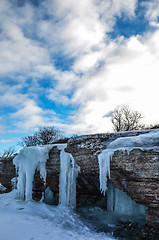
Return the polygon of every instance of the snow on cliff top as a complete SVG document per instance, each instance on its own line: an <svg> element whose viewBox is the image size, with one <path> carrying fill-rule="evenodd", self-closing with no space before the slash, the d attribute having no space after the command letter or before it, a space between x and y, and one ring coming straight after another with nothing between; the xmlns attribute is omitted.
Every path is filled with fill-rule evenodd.
<svg viewBox="0 0 159 240"><path fill-rule="evenodd" d="M125 137L120 137L113 141L107 145L107 149L120 150L127 150L129 153L132 149L137 148L139 148L145 150L152 149L158 151L159 151L159 129L154 129L156 130L152 130L148 133L141 134L137 136Z"/></svg>

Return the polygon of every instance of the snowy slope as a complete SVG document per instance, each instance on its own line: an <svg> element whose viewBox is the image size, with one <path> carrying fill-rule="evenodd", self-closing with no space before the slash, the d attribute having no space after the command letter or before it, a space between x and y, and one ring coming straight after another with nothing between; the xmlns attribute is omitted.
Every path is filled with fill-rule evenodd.
<svg viewBox="0 0 159 240"><path fill-rule="evenodd" d="M26 203L26 202L19 200L15 200L16 193L16 189L10 193L0 195L0 240L62 240L60 239L67 240L104 240L112 239L114 238L106 235L107 234L93 232L87 227L84 224L79 218L77 214L72 210L68 208L64 207L51 206L36 202L32 201Z"/></svg>

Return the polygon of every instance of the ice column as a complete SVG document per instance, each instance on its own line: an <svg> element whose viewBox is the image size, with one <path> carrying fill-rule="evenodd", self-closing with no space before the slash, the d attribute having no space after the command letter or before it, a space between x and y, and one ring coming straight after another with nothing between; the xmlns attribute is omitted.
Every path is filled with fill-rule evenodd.
<svg viewBox="0 0 159 240"><path fill-rule="evenodd" d="M34 177L35 170L39 170L41 176L45 183L46 177L46 162L49 157L49 150L54 146L56 146L60 151L60 168L59 191L59 203L64 206L68 206L74 208L76 207L76 179L80 170L79 166L76 163L74 159L70 153L65 152L65 147L66 149L67 144L57 144L57 145L36 146L32 147L23 148L18 155L14 158L13 162L18 172L18 182L17 186L18 192L18 197L27 201L32 199L32 185Z"/></svg>
<svg viewBox="0 0 159 240"><path fill-rule="evenodd" d="M67 206L69 207L76 208L76 179L80 170L79 166L76 163L73 157L70 153L65 152L64 148L62 149L61 149L58 147L59 150L61 150L60 157L60 171L59 190L59 204L63 206Z"/></svg>
<svg viewBox="0 0 159 240"><path fill-rule="evenodd" d="M45 164L46 166L46 160L50 157L48 156L49 150L53 147L49 145L45 146L27 147L22 149L18 155L14 158L13 162L18 172L18 182L17 186L18 192L18 197L27 201L32 199L32 184L34 176L35 170L39 170L40 174L44 181L45 183L46 175L46 169Z"/></svg>
<svg viewBox="0 0 159 240"><path fill-rule="evenodd" d="M121 190L117 188L115 188L113 184L109 183L108 185L107 200L107 210L113 211L117 213L118 214L128 215L130 216L141 215L145 215L145 213L146 207L142 205L138 204L129 197L126 193Z"/></svg>
<svg viewBox="0 0 159 240"><path fill-rule="evenodd" d="M107 190L107 175L110 179L110 161L114 152L115 151L111 151L111 149L107 149L103 150L98 156L99 168L100 177L99 175L100 179L100 189L101 191L104 195L104 197Z"/></svg>

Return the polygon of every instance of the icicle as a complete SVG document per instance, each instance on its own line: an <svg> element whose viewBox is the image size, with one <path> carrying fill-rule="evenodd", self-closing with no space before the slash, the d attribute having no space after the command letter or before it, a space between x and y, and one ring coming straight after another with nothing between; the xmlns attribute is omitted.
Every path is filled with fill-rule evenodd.
<svg viewBox="0 0 159 240"><path fill-rule="evenodd" d="M74 159L70 153L65 152L64 148L63 148L60 154L60 172L59 191L59 204L63 206L67 206L69 207L76 208L76 179L80 170L79 166L76 163Z"/></svg>
<svg viewBox="0 0 159 240"><path fill-rule="evenodd" d="M33 147L23 148L18 155L14 158L13 162L18 172L18 182L17 186L18 192L18 197L27 201L32 199L32 184L34 176L35 171L36 169L40 171L40 175L43 179L45 183L46 175L46 169L45 164L46 166L46 160L50 157L48 156L49 150L53 147L50 145L46 145L48 146L39 146Z"/></svg>
<svg viewBox="0 0 159 240"><path fill-rule="evenodd" d="M126 151L129 156L130 152L134 149L147 150L151 149L157 152L159 152L158 142L159 140L159 131L158 129L156 130L152 130L148 133L142 134L138 136L124 137L120 137L116 139L108 144L106 149L101 152L98 156L99 167L100 177L100 189L104 196L107 190L107 175L110 179L110 161L115 151L119 151L123 152L124 155Z"/></svg>
<svg viewBox="0 0 159 240"><path fill-rule="evenodd" d="M100 175L100 187L101 193L103 193L105 197L105 194L107 190L107 175L110 179L110 161L112 156L114 152L115 151L110 151L110 149L106 149L102 151L98 156L99 167Z"/></svg>
<svg viewBox="0 0 159 240"><path fill-rule="evenodd" d="M39 170L41 178L43 178L44 184L46 179L46 161L49 157L49 150L55 146L60 150L60 173L59 196L59 201L61 205L76 208L76 179L78 175L80 169L78 165L76 164L74 159L71 154L67 153L64 149L66 148L67 144L53 144L55 145L38 146L30 147L22 149L18 155L14 158L13 162L16 167L18 174L18 182L17 186L18 192L18 197L27 201L32 199L32 186L35 170Z"/></svg>

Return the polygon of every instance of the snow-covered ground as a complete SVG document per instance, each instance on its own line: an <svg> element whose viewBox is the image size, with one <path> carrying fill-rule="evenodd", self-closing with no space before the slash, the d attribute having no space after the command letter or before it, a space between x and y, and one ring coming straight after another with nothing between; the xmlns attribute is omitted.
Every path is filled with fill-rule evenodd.
<svg viewBox="0 0 159 240"><path fill-rule="evenodd" d="M77 213L69 208L57 206L50 206L43 203L32 201L25 202L21 200L16 199L16 189L10 193L0 195L0 240L63 240L95 240L99 239L104 240L113 239L113 237L105 234L106 233L98 233L94 231L89 229L80 219Z"/></svg>

